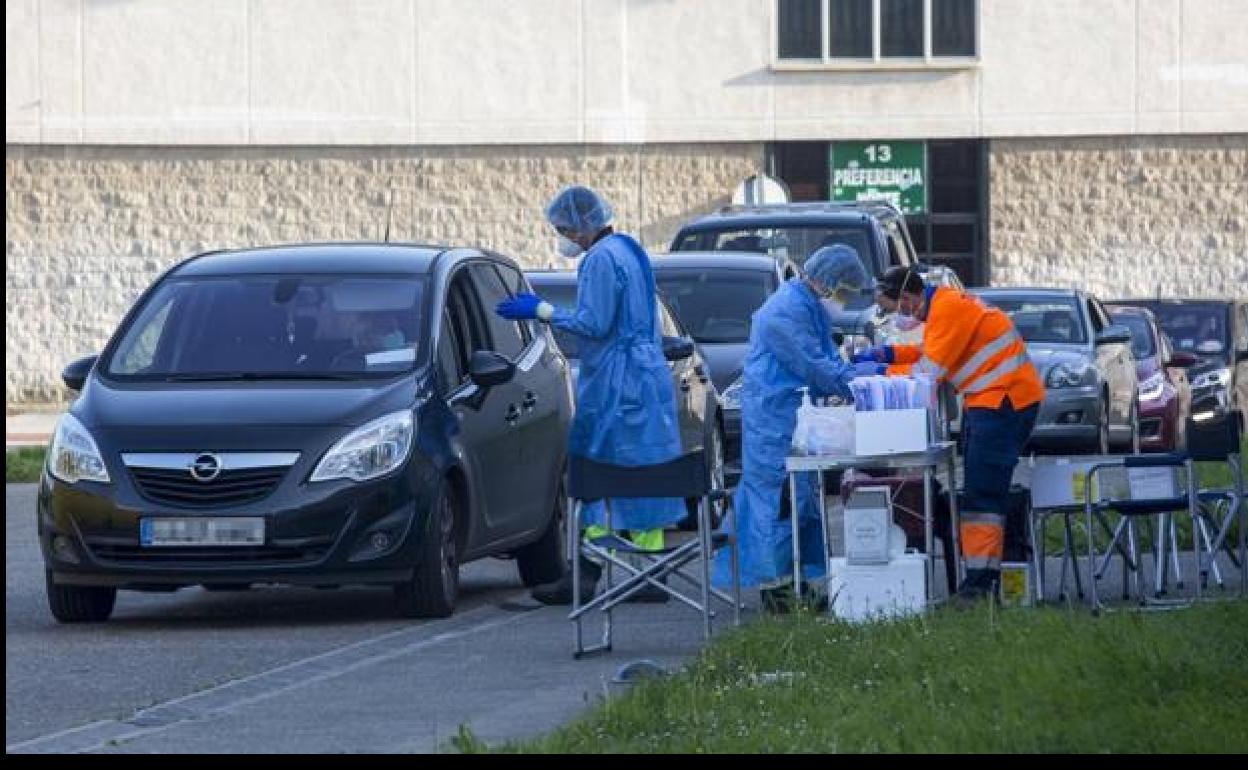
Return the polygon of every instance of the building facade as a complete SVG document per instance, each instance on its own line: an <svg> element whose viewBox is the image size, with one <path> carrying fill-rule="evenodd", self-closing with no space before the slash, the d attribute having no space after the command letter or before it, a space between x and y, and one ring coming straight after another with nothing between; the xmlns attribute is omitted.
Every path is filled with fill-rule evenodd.
<svg viewBox="0 0 1248 770"><path fill-rule="evenodd" d="M14 0L6 5L6 401L12 404L63 399L58 373L68 360L98 350L134 298L161 271L186 255L212 248L315 239L378 239L389 229L392 240L481 244L533 265L557 264L553 237L541 220L542 203L563 184L584 181L610 196L622 226L660 250L683 220L725 204L742 178L763 170L779 177L801 201L890 195L907 209L912 239L926 258L954 266L970 284L1082 286L1103 295L1244 296L1248 285L1248 55L1234 30L1248 30L1248 2L1239 0L479 0L134 0Z"/></svg>

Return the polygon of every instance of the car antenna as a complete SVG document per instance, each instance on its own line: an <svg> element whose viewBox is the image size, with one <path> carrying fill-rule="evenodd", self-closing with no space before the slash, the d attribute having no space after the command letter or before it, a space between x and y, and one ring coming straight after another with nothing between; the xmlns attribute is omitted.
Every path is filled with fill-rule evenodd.
<svg viewBox="0 0 1248 770"><path fill-rule="evenodd" d="M390 233L392 222L392 216L394 197L394 188L392 180L389 190L387 204L386 221L383 242L389 243L390 239Z"/></svg>

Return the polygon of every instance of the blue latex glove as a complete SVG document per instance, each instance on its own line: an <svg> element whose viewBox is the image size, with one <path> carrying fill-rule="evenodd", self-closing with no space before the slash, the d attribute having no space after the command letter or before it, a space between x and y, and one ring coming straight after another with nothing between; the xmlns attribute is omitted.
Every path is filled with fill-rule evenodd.
<svg viewBox="0 0 1248 770"><path fill-rule="evenodd" d="M541 298L531 293L522 293L498 303L495 309L496 314L508 320L531 320L537 318L537 309L543 302Z"/></svg>
<svg viewBox="0 0 1248 770"><path fill-rule="evenodd" d="M895 363L895 356L893 347L890 345L872 347L855 355L851 360L855 363Z"/></svg>
<svg viewBox="0 0 1248 770"><path fill-rule="evenodd" d="M884 375L888 369L887 364L870 362L859 362L854 364L854 369L855 377L864 377L869 376Z"/></svg>

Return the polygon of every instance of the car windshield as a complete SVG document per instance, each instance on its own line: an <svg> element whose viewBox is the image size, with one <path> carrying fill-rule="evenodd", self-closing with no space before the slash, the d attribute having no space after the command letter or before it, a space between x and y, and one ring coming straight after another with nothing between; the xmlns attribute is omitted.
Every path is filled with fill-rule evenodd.
<svg viewBox="0 0 1248 770"><path fill-rule="evenodd" d="M845 244L854 248L865 262L868 274L873 277L877 272L871 268L872 254L867 228L863 227L794 226L790 227L753 227L743 228L727 227L721 230L702 229L686 234L673 247L672 251L726 251L759 253L790 260L800 265L818 248L836 244Z"/></svg>
<svg viewBox="0 0 1248 770"><path fill-rule="evenodd" d="M1155 355L1156 348L1151 325L1146 317L1137 313L1111 313L1111 320L1115 323L1121 324L1129 328L1131 333L1133 354L1137 360L1150 357Z"/></svg>
<svg viewBox="0 0 1248 770"><path fill-rule="evenodd" d="M106 363L106 373L116 378L142 380L351 379L387 376L411 370L415 363L423 292L421 278L405 276L287 275L240 276L176 279L164 281L146 301Z"/></svg>
<svg viewBox="0 0 1248 770"><path fill-rule="evenodd" d="M996 295L981 295L981 299L1007 313L1026 342L1077 344L1086 342L1087 338L1075 300L1056 297L1027 297Z"/></svg>
<svg viewBox="0 0 1248 770"><path fill-rule="evenodd" d="M672 269L659 272L655 277L659 290L694 340L700 343L734 343L749 342L752 315L775 289L775 277L770 273L748 270L702 269Z"/></svg>
<svg viewBox="0 0 1248 770"><path fill-rule="evenodd" d="M567 282L547 283L530 275L529 279L535 290L543 299L552 304L570 310L576 308L577 298L577 288L575 283ZM558 346L565 357L569 359L579 359L579 347L577 337L556 327L551 328Z"/></svg>
<svg viewBox="0 0 1248 770"><path fill-rule="evenodd" d="M1178 350L1194 354L1202 358L1223 362L1228 360L1226 309L1221 305L1188 303L1182 304L1159 303L1150 306L1161 328L1171 339Z"/></svg>

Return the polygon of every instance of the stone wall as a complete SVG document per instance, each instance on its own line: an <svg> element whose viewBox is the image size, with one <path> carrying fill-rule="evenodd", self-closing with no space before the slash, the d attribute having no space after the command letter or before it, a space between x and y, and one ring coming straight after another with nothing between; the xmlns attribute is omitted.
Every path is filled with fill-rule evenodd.
<svg viewBox="0 0 1248 770"><path fill-rule="evenodd" d="M1235 135L993 140L990 145L990 252L992 285L1082 287L1104 297L1248 297L1248 133Z"/></svg>
<svg viewBox="0 0 1248 770"><path fill-rule="evenodd" d="M738 182L761 168L763 149L759 143L616 146L499 146L343 148L333 147L211 148L6 145L6 403L25 404L54 401L65 397L58 374L67 361L99 350L135 297L163 270L186 256L208 249L311 240L380 240L389 214L391 240L488 246L531 266L572 265L556 255L554 236L541 217L545 201L563 185L576 182L594 185L615 205L618 227L638 235L649 248L663 248L682 220L725 204Z"/></svg>

